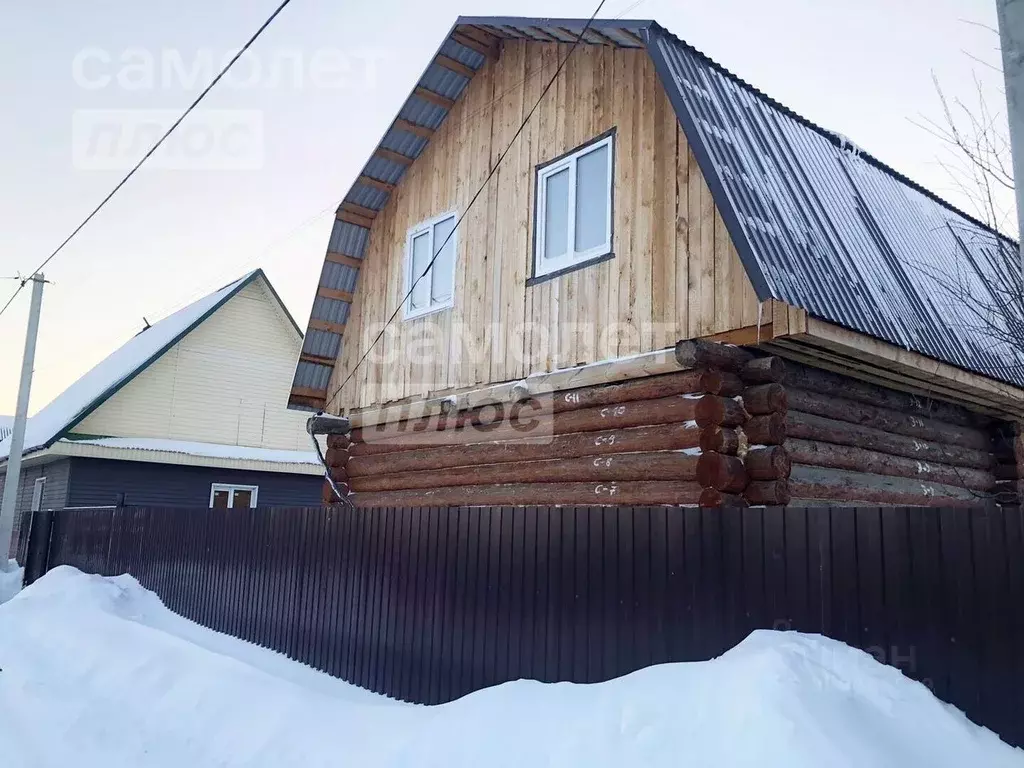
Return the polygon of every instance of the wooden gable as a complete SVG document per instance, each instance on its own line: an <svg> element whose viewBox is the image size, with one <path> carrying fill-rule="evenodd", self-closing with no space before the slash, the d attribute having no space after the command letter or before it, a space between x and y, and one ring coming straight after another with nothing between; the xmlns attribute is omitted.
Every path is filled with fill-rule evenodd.
<svg viewBox="0 0 1024 768"><path fill-rule="evenodd" d="M678 339L719 334L759 324L759 303L646 50L587 44L576 50L458 229L454 308L409 322L400 313L372 353L329 405L330 410L365 407L646 352L671 346ZM446 211L463 213L570 49L568 44L504 41L498 59L489 59L471 81L418 159L411 165L382 210L369 222L370 232L344 336L345 344L327 391L334 393L405 296L404 250L409 227ZM613 259L532 285L535 168L609 130L615 130ZM428 349L421 362L410 361L410 352Z"/></svg>

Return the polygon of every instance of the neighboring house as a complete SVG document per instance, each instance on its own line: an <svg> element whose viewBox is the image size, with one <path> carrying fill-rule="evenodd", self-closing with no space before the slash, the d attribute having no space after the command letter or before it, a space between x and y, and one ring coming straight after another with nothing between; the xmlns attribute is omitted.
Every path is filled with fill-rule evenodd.
<svg viewBox="0 0 1024 768"><path fill-rule="evenodd" d="M304 428L303 415L284 408L290 375L301 346L302 335L262 271L258 269L145 329L80 378L27 422L18 510L113 505L244 507L319 504L323 472ZM9 438L0 443L2 474L9 451Z"/></svg>
<svg viewBox="0 0 1024 768"><path fill-rule="evenodd" d="M690 420L672 415L671 400L648 404L645 417L598 413L608 428L678 422L683 429L648 447L632 432L632 460L580 465L577 484L562 459L609 453L567 433L598 429L554 415L557 450L446 429L424 433L417 447L438 448L378 460L357 445L350 465L339 440L330 462L366 505L408 504L595 503L693 502L692 462L659 451L745 455L750 444L777 444L775 473L749 470L747 480L714 481L716 491L750 482L749 500L944 504L1008 499L1020 471L1013 454L1016 424L1024 412L1024 355L1018 334L1020 281L1015 244L833 133L791 112L651 21L595 21L545 96L541 96L586 20L484 17L457 20L338 209L290 399L291 406L349 413L356 428L354 443L366 442L368 426L399 423L413 415L464 410L478 403L668 373L680 367L670 352L679 340L703 339L745 346L755 354L785 357L787 374L768 375L781 390L745 396L746 416L715 415L724 431L696 446ZM765 472L776 485L756 486Z"/></svg>

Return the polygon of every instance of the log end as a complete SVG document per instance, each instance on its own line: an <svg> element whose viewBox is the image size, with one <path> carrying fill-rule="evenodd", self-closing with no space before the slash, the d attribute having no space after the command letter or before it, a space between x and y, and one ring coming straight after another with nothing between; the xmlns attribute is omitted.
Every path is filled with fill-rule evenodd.
<svg viewBox="0 0 1024 768"><path fill-rule="evenodd" d="M744 423L747 415L742 405L732 399L713 395L704 395L697 403L694 410L694 419L698 425L703 428L714 426L734 427Z"/></svg>
<svg viewBox="0 0 1024 768"><path fill-rule="evenodd" d="M744 406L749 414L758 415L786 411L788 407L788 396L785 387L778 383L765 383L745 389L742 396Z"/></svg>
<svg viewBox="0 0 1024 768"><path fill-rule="evenodd" d="M747 484L747 474L742 460L734 456L729 456L715 452L708 452L701 455L697 463L696 476L698 483L705 488L710 488L728 493L742 492Z"/></svg>
<svg viewBox="0 0 1024 768"><path fill-rule="evenodd" d="M748 384L755 384L777 382L782 382L785 375L785 364L781 358L773 356L755 358L743 365L739 372L740 377Z"/></svg>
<svg viewBox="0 0 1024 768"><path fill-rule="evenodd" d="M712 451L724 454L735 455L739 449L740 441L739 433L734 429L717 426L711 426L700 431L699 446L703 454Z"/></svg>
<svg viewBox="0 0 1024 768"><path fill-rule="evenodd" d="M746 500L741 495L725 493L716 489L708 488L702 491L699 501L699 507L706 508L745 507L749 506Z"/></svg>
<svg viewBox="0 0 1024 768"><path fill-rule="evenodd" d="M702 392L727 397L734 397L743 393L744 383L736 374L724 371L710 370L705 372L701 375L700 388Z"/></svg>
<svg viewBox="0 0 1024 768"><path fill-rule="evenodd" d="M783 447L776 445L766 447L751 449L744 458L746 469L749 477L753 480L757 481L785 479L789 477L792 469L792 461L788 451Z"/></svg>
<svg viewBox="0 0 1024 768"><path fill-rule="evenodd" d="M754 416L745 423L744 429L750 445L780 445L786 440L786 415L777 412L769 414Z"/></svg>
<svg viewBox="0 0 1024 768"><path fill-rule="evenodd" d="M785 480L775 480L771 481L757 481L749 483L744 493L746 500L752 505L768 505L773 506L778 505L783 506L789 504L791 497L789 482Z"/></svg>
<svg viewBox="0 0 1024 768"><path fill-rule="evenodd" d="M348 435L336 434L326 436L328 449L347 449L351 443L351 439Z"/></svg>

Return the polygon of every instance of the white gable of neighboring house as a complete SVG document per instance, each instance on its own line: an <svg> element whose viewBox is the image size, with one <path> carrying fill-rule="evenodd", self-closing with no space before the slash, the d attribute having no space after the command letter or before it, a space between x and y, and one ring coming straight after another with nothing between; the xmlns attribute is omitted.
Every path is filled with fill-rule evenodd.
<svg viewBox="0 0 1024 768"><path fill-rule="evenodd" d="M71 430L74 434L166 439L240 445L272 449L309 451L310 445L304 426L307 415L286 409L294 365L301 348L302 338L281 308L262 277L248 284L149 366L121 388Z"/></svg>

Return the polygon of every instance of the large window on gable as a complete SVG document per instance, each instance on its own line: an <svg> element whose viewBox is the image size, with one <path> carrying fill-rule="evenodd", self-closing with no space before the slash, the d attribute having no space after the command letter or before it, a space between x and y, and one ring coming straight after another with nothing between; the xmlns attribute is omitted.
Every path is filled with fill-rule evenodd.
<svg viewBox="0 0 1024 768"><path fill-rule="evenodd" d="M405 305L405 318L409 319L453 306L456 239L455 225L457 220L457 213L451 212L421 223L410 229L407 238L405 263L406 291L409 295Z"/></svg>
<svg viewBox="0 0 1024 768"><path fill-rule="evenodd" d="M536 190L537 208L535 217L536 239L534 277L540 277L564 271L611 254L612 236L612 194L614 138L613 132L537 169Z"/></svg>

